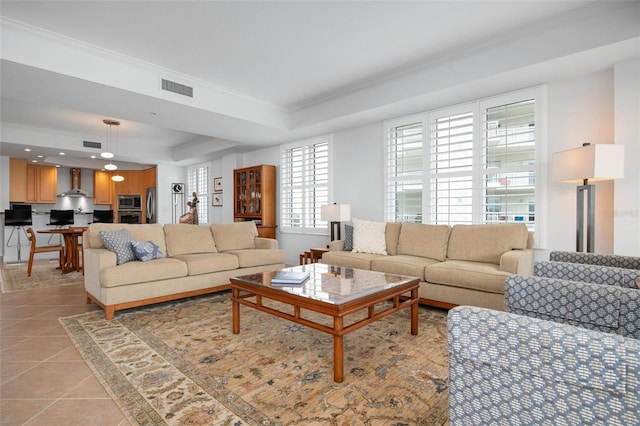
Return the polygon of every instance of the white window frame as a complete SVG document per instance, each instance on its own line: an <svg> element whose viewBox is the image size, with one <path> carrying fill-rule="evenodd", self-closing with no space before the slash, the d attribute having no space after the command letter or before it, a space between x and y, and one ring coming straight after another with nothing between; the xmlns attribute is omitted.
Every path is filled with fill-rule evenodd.
<svg viewBox="0 0 640 426"><path fill-rule="evenodd" d="M328 235L329 227L327 222L320 219L320 205L328 204L331 199L332 168L333 134L328 134L280 146L280 174L279 178L280 186L280 204L279 225L281 233L303 234ZM308 163L307 153L313 146L327 143L327 154L326 159L327 179L325 184L313 184L307 180L308 172L312 165ZM287 172L283 159L286 153L295 149L303 149L304 155L301 185L288 185L285 176ZM290 208L284 204L289 200L288 192L294 189L302 191L303 203L302 203L300 220L303 225L298 227L286 226L290 220L285 217ZM320 193L312 202L310 197L316 193Z"/></svg>
<svg viewBox="0 0 640 426"><path fill-rule="evenodd" d="M390 198L388 191L390 182L393 178L387 170L389 145L389 133L393 128L419 122L423 122L423 172L422 223L430 223L431 215L431 206L430 187L432 176L430 168L430 154L432 142L430 124L434 118L466 112L473 111L473 167L470 173L473 180L472 211L472 223L484 223L483 201L484 197L482 181L485 168L483 161L483 128L482 118L487 108L509 104L531 99L535 99L535 164L532 168L535 174L535 247L544 247L547 241L545 226L547 220L546 199L547 189L545 167L542 159L546 158L547 146L546 130L547 126L546 113L547 105L546 86L542 85L534 87L485 98L462 104L386 121L384 125L384 157L385 161L384 186L384 204L383 209L386 220L391 221L395 220L395 212L391 211Z"/></svg>

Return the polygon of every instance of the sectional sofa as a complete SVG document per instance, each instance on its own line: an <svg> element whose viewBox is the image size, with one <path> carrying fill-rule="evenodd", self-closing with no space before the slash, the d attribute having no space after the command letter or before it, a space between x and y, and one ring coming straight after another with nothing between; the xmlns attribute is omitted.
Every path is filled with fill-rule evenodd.
<svg viewBox="0 0 640 426"><path fill-rule="evenodd" d="M230 277L282 269L285 265L286 253L279 249L277 240L258 237L257 229L253 221L205 226L182 224L117 224L93 223L83 235L85 282L87 303L93 302L104 308L106 319L113 319L114 311L228 289ZM131 259L131 254L127 249L133 246L139 248L133 252L137 258Z"/></svg>
<svg viewBox="0 0 640 426"><path fill-rule="evenodd" d="M421 303L446 308L451 308L458 305L471 305L505 311L504 291L505 279L512 274L533 275L533 233L529 232L524 224L466 225L434 225L410 223L388 223L353 220L353 244L345 250L345 242L350 243L349 227L345 240L331 241L328 252L323 254L321 262L326 264L420 277L421 282L419 292ZM368 240L373 233L384 234L377 237L379 244L365 244L364 249L357 240Z"/></svg>

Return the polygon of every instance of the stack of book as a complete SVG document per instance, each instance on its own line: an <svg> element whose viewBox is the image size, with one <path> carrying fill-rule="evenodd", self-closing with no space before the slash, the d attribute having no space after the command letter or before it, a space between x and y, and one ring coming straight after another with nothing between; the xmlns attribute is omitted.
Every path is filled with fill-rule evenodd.
<svg viewBox="0 0 640 426"><path fill-rule="evenodd" d="M310 276L309 272L287 271L279 271L271 280L271 284L276 285L298 285L303 283L308 280Z"/></svg>

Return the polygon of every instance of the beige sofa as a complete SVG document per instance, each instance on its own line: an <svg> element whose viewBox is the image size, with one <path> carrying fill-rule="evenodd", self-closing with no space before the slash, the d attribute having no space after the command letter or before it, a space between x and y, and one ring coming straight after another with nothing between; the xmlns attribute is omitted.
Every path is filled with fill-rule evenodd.
<svg viewBox="0 0 640 426"><path fill-rule="evenodd" d="M228 289L231 277L281 269L285 266L286 253L279 249L277 240L258 237L257 228L253 222L234 223L204 226L181 224L116 224L96 223L89 226L83 237L84 255L85 287L88 303L94 302L103 308L107 319L112 319L114 311ZM166 257L145 261L132 261L116 265L116 254L105 247L99 231L117 231L126 229L134 241L153 241Z"/></svg>
<svg viewBox="0 0 640 426"><path fill-rule="evenodd" d="M506 311L504 299L504 280L511 274L533 275L533 234L529 232L524 224L464 225L447 226L410 223L385 223L384 234L387 255L344 251L344 240L332 241L328 252L323 254L321 262L326 264L420 277L421 282L419 293L421 303L447 308L451 308L457 305L471 305Z"/></svg>

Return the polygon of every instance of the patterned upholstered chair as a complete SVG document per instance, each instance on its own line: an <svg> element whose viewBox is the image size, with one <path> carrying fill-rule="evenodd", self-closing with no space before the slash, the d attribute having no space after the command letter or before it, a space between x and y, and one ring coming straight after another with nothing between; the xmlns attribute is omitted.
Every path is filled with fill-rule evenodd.
<svg viewBox="0 0 640 426"><path fill-rule="evenodd" d="M617 255L609 255L590 253L562 251L552 251L549 256L549 260L552 261L570 263L586 264L615 267L640 270L640 257L625 256Z"/></svg>
<svg viewBox="0 0 640 426"><path fill-rule="evenodd" d="M534 276L555 278L573 281L578 281L626 287L631 288L640 288L640 269L634 269L600 265L594 264L588 264L554 261L540 261L534 263Z"/></svg>
<svg viewBox="0 0 640 426"><path fill-rule="evenodd" d="M640 340L623 336L517 314L461 305L449 311L448 325L449 368L449 411L450 425L632 425L640 424Z"/></svg>
<svg viewBox="0 0 640 426"><path fill-rule="evenodd" d="M640 290L613 285L605 285L593 283L571 281L553 278L517 275L512 275L505 280L505 301L508 312L563 323L634 338L640 340Z"/></svg>

